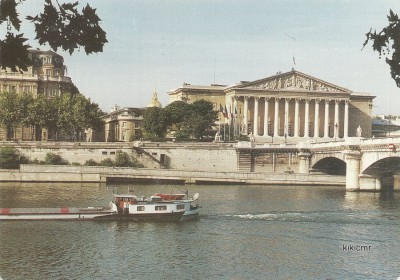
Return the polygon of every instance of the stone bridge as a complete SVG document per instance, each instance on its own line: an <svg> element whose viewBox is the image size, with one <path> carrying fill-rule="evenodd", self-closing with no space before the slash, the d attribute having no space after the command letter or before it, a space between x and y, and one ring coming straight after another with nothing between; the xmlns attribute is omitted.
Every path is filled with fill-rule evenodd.
<svg viewBox="0 0 400 280"><path fill-rule="evenodd" d="M346 175L346 190L353 191L379 191L387 188L400 189L400 138L369 139L355 138L347 138L346 141L338 142L317 143L305 142L296 145L299 160L298 169L298 173L316 173L320 172L335 175ZM252 145L257 147L257 143ZM240 148L240 142L237 147Z"/></svg>

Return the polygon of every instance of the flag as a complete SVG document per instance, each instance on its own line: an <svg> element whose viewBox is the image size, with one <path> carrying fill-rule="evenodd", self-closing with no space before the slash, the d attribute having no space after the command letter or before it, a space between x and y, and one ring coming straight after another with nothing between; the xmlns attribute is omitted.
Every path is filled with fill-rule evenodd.
<svg viewBox="0 0 400 280"><path fill-rule="evenodd" d="M228 118L228 113L226 105L225 104L223 114L225 118Z"/></svg>
<svg viewBox="0 0 400 280"><path fill-rule="evenodd" d="M224 110L221 104L220 103L220 108L219 112L222 113L223 113Z"/></svg>

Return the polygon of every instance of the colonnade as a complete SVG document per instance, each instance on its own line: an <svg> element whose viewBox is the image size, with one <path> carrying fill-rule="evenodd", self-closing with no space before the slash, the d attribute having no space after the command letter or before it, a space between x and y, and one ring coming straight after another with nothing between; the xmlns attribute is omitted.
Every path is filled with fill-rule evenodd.
<svg viewBox="0 0 400 280"><path fill-rule="evenodd" d="M252 133L256 136L291 137L316 138L333 138L348 137L349 118L349 99L299 98L269 97L255 97L243 96L243 119L244 131L249 132L248 128L249 118L249 98L254 99L253 122ZM283 133L282 132L282 125L280 119L280 107L282 101L284 104ZM263 118L263 135L260 136L259 119ZM259 114L259 104L264 101L264 114ZM293 112L289 110L293 107L289 105L294 103L294 121L291 121L289 115L293 116ZM314 104L314 116L310 116L310 104ZM334 106L334 110L333 119L330 115L331 106L332 102ZM270 103L274 103L274 111L272 116L270 110ZM323 105L324 114L320 116L320 104L325 104ZM233 101L234 108L236 109L238 96ZM313 120L313 132L310 124ZM340 129L343 129L343 134L339 133ZM323 130L320 126L323 120ZM333 133L329 132L333 127ZM271 128L273 122L273 130ZM303 125L301 132L301 124ZM340 111L340 106L343 107ZM304 114L300 113L301 110Z"/></svg>

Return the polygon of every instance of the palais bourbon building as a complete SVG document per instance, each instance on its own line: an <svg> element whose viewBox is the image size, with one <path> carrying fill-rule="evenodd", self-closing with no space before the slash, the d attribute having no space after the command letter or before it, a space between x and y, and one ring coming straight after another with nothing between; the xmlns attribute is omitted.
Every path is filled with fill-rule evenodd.
<svg viewBox="0 0 400 280"><path fill-rule="evenodd" d="M230 123L234 128L235 134L253 134L256 140L284 139L294 141L314 140L319 141L334 141L349 137L359 136L357 132L363 137L371 137L371 126L372 104L374 97L368 94L358 93L311 76L298 71L292 71L253 81L245 81L229 86L223 85L197 86L186 84L169 92L170 102L181 100L189 103L202 98L213 103L216 111L225 108L227 118L220 119L221 122Z"/></svg>

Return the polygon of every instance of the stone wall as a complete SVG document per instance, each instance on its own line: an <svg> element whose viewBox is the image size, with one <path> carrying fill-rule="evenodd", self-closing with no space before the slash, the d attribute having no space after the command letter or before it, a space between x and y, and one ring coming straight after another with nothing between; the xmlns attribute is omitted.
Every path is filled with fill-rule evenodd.
<svg viewBox="0 0 400 280"><path fill-rule="evenodd" d="M353 137L357 136L357 127L360 125L362 129L362 137L366 138L370 138L372 135L372 103L365 102L365 98L354 96L349 105L349 137Z"/></svg>
<svg viewBox="0 0 400 280"><path fill-rule="evenodd" d="M47 153L52 153L60 156L70 163L75 163L84 164L87 160L92 160L99 162L107 158L114 160L117 151L120 150L127 153L135 158L147 168L160 168L160 164L151 156L137 149L130 143L91 143L81 142L77 143L65 142L3 142L0 146L12 146L19 150L21 154L32 160L37 160L41 161L45 159Z"/></svg>
<svg viewBox="0 0 400 280"><path fill-rule="evenodd" d="M152 155L169 168L183 170L214 171L218 171L222 172L227 171L237 171L237 160L235 144L228 144L198 143L172 144L165 143L161 144L153 143L142 143L139 147Z"/></svg>

